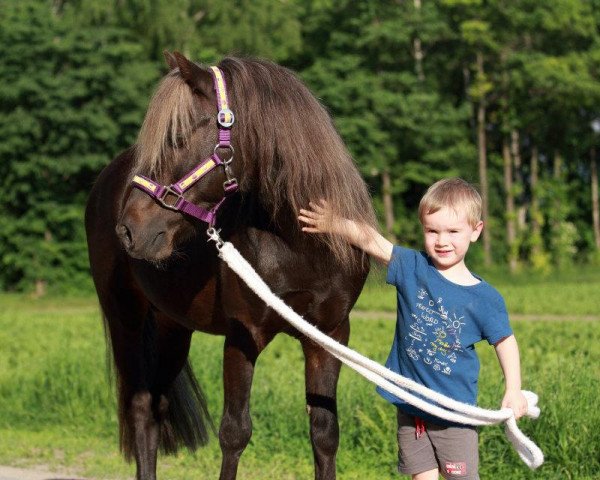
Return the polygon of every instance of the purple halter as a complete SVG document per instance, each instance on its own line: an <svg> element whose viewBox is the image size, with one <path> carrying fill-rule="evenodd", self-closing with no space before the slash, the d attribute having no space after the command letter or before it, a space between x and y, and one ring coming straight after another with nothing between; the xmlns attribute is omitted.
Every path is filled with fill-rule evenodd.
<svg viewBox="0 0 600 480"><path fill-rule="evenodd" d="M218 67L212 66L210 70L213 77L218 106L217 120L219 131L218 143L216 144L212 155L204 160L176 183L166 186L158 183L143 175L135 175L132 181L133 186L145 192L157 201L164 207L171 210L182 212L206 222L210 225L214 225L218 209L229 195L238 189L237 179L233 176L230 166L234 156L234 149L231 143L231 127L236 119L229 107L225 79L222 72ZM223 184L224 190L224 197L208 211L184 199L183 194L207 174L219 165L223 166L227 179ZM226 149L230 151L230 157L223 161L216 152L220 149Z"/></svg>

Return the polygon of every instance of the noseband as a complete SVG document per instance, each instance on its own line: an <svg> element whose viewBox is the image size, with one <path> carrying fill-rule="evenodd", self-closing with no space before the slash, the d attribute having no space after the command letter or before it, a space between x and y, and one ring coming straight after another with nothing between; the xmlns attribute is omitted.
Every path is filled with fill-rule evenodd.
<svg viewBox="0 0 600 480"><path fill-rule="evenodd" d="M177 182L167 186L158 183L143 175L135 175L132 181L132 185L148 194L165 208L176 211L180 211L205 222L212 226L215 222L217 211L227 197L238 189L237 179L233 175L230 166L234 156L234 149L231 143L231 128L235 119L234 114L229 108L225 79L221 70L213 65L210 69L212 75L216 94L218 110L217 119L219 131L218 142L215 146L211 156L203 160L193 169ZM222 199L209 210L187 201L182 195L201 179L219 165L223 166L227 180L223 183L224 195ZM218 150L229 150L230 156L225 161L217 154Z"/></svg>

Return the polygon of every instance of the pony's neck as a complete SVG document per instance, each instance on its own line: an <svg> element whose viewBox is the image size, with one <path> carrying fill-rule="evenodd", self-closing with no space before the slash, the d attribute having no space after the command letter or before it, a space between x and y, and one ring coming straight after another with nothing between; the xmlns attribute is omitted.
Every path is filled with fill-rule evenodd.
<svg viewBox="0 0 600 480"><path fill-rule="evenodd" d="M235 197L225 203L226 208L221 209L219 216L221 217L224 230L230 234L241 233L241 231L252 228L267 232L280 238L291 247L297 245L300 241L301 233L296 216L290 210L286 208L279 213L275 219L259 199L258 195L246 194L242 194Z"/></svg>

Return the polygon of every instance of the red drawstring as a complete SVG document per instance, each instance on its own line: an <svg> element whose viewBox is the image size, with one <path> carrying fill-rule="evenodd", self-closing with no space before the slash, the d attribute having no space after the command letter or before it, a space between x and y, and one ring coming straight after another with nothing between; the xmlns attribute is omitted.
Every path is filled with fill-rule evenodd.
<svg viewBox="0 0 600 480"><path fill-rule="evenodd" d="M415 435L416 439L418 439L424 434L426 430L425 423L421 418L417 417L415 417Z"/></svg>

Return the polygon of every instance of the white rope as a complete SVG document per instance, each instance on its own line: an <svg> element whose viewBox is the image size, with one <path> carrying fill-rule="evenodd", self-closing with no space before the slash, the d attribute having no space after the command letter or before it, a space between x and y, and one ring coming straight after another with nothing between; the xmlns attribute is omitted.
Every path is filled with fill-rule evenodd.
<svg viewBox="0 0 600 480"><path fill-rule="evenodd" d="M337 342L306 321L274 294L253 268L229 242L222 243L216 231L210 238L216 241L220 256L268 306L272 308L300 332L310 338L334 356L369 380L395 396L428 413L455 423L476 426L496 424L506 422L505 431L508 438L525 464L532 469L539 467L544 461L543 454L537 445L519 430L512 409L490 410L484 409L454 400L398 374L370 359ZM537 406L538 396L531 392L523 391L528 403L528 409L526 415L532 418L538 418L540 411ZM441 406L434 405L406 391L411 390L431 400Z"/></svg>

